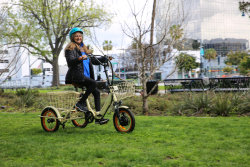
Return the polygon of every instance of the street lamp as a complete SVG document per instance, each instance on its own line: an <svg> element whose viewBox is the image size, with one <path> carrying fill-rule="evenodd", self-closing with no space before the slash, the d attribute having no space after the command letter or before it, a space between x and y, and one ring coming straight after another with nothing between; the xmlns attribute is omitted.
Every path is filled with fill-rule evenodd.
<svg viewBox="0 0 250 167"><path fill-rule="evenodd" d="M203 78L204 77L204 73L203 69L204 63L203 59L204 55L204 49L202 44L202 40L200 40L200 48L199 46L200 50L200 77Z"/></svg>

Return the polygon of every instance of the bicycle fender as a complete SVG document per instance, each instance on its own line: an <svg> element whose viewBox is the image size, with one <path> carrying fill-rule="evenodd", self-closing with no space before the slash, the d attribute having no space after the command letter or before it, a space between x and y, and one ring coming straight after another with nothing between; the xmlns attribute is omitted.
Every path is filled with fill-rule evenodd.
<svg viewBox="0 0 250 167"><path fill-rule="evenodd" d="M129 107L127 106L119 106L119 110L121 108L129 109Z"/></svg>
<svg viewBox="0 0 250 167"><path fill-rule="evenodd" d="M41 111L43 111L48 108L49 108L55 111L59 120L63 118L57 108L52 106L47 106Z"/></svg>
<svg viewBox="0 0 250 167"><path fill-rule="evenodd" d="M116 110L115 108L115 113L117 116L120 121L120 117L119 110L122 109L129 109L129 107L127 106L119 106Z"/></svg>

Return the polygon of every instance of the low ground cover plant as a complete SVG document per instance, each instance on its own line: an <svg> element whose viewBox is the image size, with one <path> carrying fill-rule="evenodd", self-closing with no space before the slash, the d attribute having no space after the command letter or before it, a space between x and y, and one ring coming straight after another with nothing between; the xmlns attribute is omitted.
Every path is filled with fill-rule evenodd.
<svg viewBox="0 0 250 167"><path fill-rule="evenodd" d="M218 92L201 92L197 93L193 92L189 92L160 94L154 95L149 97L148 101L149 105L149 115L178 116L176 115L189 116L219 116L242 115L250 115L250 92ZM49 102L46 96L46 91L42 90L32 90L27 89L23 90L20 90L8 92L0 92L0 105L1 109L0 112L14 112L18 111L27 112L34 111L40 112L44 107L49 105ZM138 95L133 97L123 100L123 104L129 106L133 112L137 115L142 115L142 103L141 96ZM101 104L103 104L105 100L106 94L103 94L102 97ZM67 87L66 87L61 91L73 91ZM90 97L91 104L93 104L93 97ZM54 91L59 91L55 89Z"/></svg>

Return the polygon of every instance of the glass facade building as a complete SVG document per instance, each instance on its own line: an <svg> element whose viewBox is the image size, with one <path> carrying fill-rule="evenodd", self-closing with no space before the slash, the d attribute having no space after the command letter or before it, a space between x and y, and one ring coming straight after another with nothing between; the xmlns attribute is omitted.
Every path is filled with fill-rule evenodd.
<svg viewBox="0 0 250 167"><path fill-rule="evenodd" d="M220 38L223 39L229 38L227 39L243 39L250 40L250 21L248 17L242 17L239 8L239 0L160 0L157 14L156 20L160 20L167 11L171 2L170 6L175 6L178 4L183 12L172 11L172 17L179 17L174 15L185 14L185 20L183 26L185 33L185 38L197 39L202 41L207 40L207 41ZM249 42L246 47L249 48Z"/></svg>
<svg viewBox="0 0 250 167"><path fill-rule="evenodd" d="M239 10L239 0L160 0L158 7L158 12L156 17L156 21L161 22L163 21L160 21L168 11L170 16L174 20L166 20L171 24L175 24L175 20L178 16L183 17L182 14L184 15L184 22L182 23L184 31L184 38L187 39L198 40L201 44L205 50L209 48L214 48L217 52L217 59L209 63L203 59L204 67L206 71L218 71L222 70L225 66L224 62L225 56L229 51L244 51L249 50L250 32L250 20L246 15L244 18ZM159 28L155 39L159 41L162 33ZM176 10L168 10L171 5L174 8L179 5L180 12ZM221 72L216 74L222 74Z"/></svg>

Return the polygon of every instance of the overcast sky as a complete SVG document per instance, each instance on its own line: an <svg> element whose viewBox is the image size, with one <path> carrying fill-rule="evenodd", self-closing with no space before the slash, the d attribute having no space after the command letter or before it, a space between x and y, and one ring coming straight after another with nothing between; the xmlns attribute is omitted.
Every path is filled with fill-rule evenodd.
<svg viewBox="0 0 250 167"><path fill-rule="evenodd" d="M145 11L145 13L151 13L150 8L153 4L153 0L101 0L101 4L103 3L105 7L110 12L114 14L111 25L108 27L104 27L101 29L97 29L98 37L98 39L101 43L105 40L111 40L113 43L114 47L119 48L123 48L127 46L131 41L122 31L122 30L121 26L125 24L125 23L130 24L132 25L132 21L134 21L134 19L132 16L129 4L132 6L135 5L137 11L141 10L144 4L147 2L148 9L147 7ZM149 21L152 19L147 15Z"/></svg>

